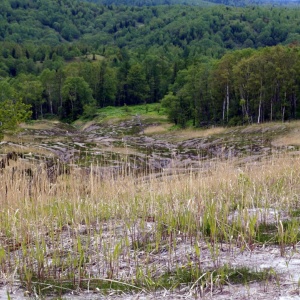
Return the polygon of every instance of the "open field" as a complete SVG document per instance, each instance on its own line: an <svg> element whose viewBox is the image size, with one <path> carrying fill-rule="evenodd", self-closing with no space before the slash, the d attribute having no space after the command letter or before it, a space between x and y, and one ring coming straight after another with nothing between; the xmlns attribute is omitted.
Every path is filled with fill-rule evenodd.
<svg viewBox="0 0 300 300"><path fill-rule="evenodd" d="M141 123L136 127L135 116L108 125L97 122L76 128L55 122L24 125L25 130L18 134L20 145L17 138L1 142L2 157L19 147L19 158L10 160L0 172L0 275L2 286L0 297L6 297L6 290L13 299L21 299L24 293L30 297L75 299L163 299L297 299L299 293L300 263L299 243L300 191L300 158L296 142L298 122L285 124L279 123L232 128L218 128L196 131L163 131L147 133L147 128L166 125L150 122L141 115ZM139 147L143 142L147 147Z"/></svg>

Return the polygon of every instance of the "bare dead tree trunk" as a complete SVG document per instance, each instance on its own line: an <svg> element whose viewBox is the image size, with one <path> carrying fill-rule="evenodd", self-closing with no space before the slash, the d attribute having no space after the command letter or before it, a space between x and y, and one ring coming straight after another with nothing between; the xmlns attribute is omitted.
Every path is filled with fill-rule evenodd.
<svg viewBox="0 0 300 300"><path fill-rule="evenodd" d="M226 97L227 111L227 122L228 124L229 112L229 86L227 82L226 91Z"/></svg>
<svg viewBox="0 0 300 300"><path fill-rule="evenodd" d="M223 121L223 125L225 122L225 110L226 104L226 100L224 97L223 106L223 117L222 115Z"/></svg>
<svg viewBox="0 0 300 300"><path fill-rule="evenodd" d="M262 100L262 79L261 81L260 96L259 104L258 113L258 119L257 123L259 124L261 120L261 114Z"/></svg>

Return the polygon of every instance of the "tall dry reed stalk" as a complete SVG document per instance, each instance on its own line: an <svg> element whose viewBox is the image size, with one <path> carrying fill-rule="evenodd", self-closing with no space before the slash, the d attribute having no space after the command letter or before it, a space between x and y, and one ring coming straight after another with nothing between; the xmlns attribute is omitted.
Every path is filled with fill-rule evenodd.
<svg viewBox="0 0 300 300"><path fill-rule="evenodd" d="M128 169L120 170L119 175L109 171L104 176L96 164L84 169L73 167L68 174L60 175L54 183L50 181L45 170L41 167L32 165L30 174L25 170L29 167L21 162L2 170L0 174L0 266L2 278L22 279L29 291L35 282L50 282L54 286L72 282L73 286L86 287L86 283L98 279L114 281L133 282L150 287L154 280L166 272L170 272L190 264L202 268L201 257L202 245L209 246L215 267L217 267L221 242L241 247L251 247L258 239L257 232L262 221L260 214L250 214L252 208L267 211L272 208L277 211L276 224L281 224L276 240L282 247L297 242L297 236L293 235L293 241L289 241L287 231L295 229L281 225L282 216L298 210L300 206L300 158L287 155L274 156L261 162L238 166L232 161L214 161L208 171L198 173L187 169L185 173L169 175L145 174L137 176Z"/></svg>

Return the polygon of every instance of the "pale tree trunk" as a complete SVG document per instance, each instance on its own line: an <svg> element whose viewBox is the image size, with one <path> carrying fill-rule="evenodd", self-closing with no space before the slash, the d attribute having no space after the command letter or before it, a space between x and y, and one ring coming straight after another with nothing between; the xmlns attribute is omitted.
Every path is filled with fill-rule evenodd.
<svg viewBox="0 0 300 300"><path fill-rule="evenodd" d="M53 104L51 95L51 91L50 88L48 93L49 95L49 100L50 112L53 116Z"/></svg>
<svg viewBox="0 0 300 300"><path fill-rule="evenodd" d="M226 104L226 100L224 97L223 106L223 124L225 124L225 110Z"/></svg>
<svg viewBox="0 0 300 300"><path fill-rule="evenodd" d="M296 117L296 113L297 109L296 110L297 104L297 100L295 92L293 96L294 108L294 117Z"/></svg>
<svg viewBox="0 0 300 300"><path fill-rule="evenodd" d="M60 108L64 107L63 106L63 97L62 93L63 81L62 74L59 74L58 81L58 89L60 104Z"/></svg>
<svg viewBox="0 0 300 300"><path fill-rule="evenodd" d="M286 101L286 93L285 91L284 98L284 104L282 110L282 122L284 122L285 116Z"/></svg>
<svg viewBox="0 0 300 300"><path fill-rule="evenodd" d="M73 97L70 97L71 106L72 118L74 118L74 106Z"/></svg>
<svg viewBox="0 0 300 300"><path fill-rule="evenodd" d="M261 120L261 113L262 99L262 80L261 82L260 97L259 103L258 114L258 119L257 123L259 124Z"/></svg>
<svg viewBox="0 0 300 300"><path fill-rule="evenodd" d="M259 102L258 115L258 119L257 123L259 124L260 123L261 115L261 98Z"/></svg>
<svg viewBox="0 0 300 300"><path fill-rule="evenodd" d="M273 115L273 101L271 98L271 106L270 110L271 108L270 116L270 120L272 123Z"/></svg>
<svg viewBox="0 0 300 300"><path fill-rule="evenodd" d="M228 124L229 112L229 86L227 82L226 91L226 97L227 111L227 122Z"/></svg>

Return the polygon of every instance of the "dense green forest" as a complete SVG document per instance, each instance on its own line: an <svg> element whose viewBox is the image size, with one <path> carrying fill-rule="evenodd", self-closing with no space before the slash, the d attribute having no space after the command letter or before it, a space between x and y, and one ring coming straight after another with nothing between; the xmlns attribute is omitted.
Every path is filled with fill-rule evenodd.
<svg viewBox="0 0 300 300"><path fill-rule="evenodd" d="M117 5L140 6L145 6L166 5L181 4L190 5L205 6L215 4L220 4L230 6L234 6L241 7L255 5L274 5L278 6L278 5L282 6L299 5L300 1L296 0L86 0L84 1L95 3L109 5L113 5L111 4Z"/></svg>
<svg viewBox="0 0 300 300"><path fill-rule="evenodd" d="M139 6L139 7L144 6L148 6L167 5L173 5L180 4L189 5L206 6L210 6L214 4L214 2L213 1L199 0L84 0L87 2L100 4L105 5L116 5L135 6Z"/></svg>
<svg viewBox="0 0 300 300"><path fill-rule="evenodd" d="M21 99L32 108L32 119L56 116L66 121L73 121L81 116L92 117L98 107L160 102L167 108L170 119L182 127L190 122L197 127L207 124L237 124L275 120L285 120L300 117L297 101L299 96L300 60L298 44L300 40L300 8L257 6L237 7L210 5L201 6L179 5L140 6L108 5L71 0L1 0L0 8L0 101Z"/></svg>

